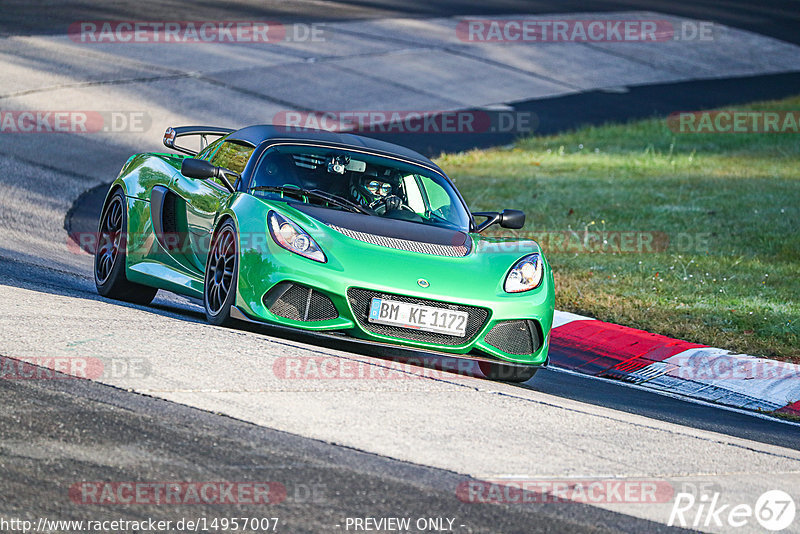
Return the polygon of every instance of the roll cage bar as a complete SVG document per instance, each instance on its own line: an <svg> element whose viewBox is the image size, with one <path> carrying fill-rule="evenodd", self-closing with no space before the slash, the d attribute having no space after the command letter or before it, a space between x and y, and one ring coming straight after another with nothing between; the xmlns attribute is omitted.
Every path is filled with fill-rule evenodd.
<svg viewBox="0 0 800 534"><path fill-rule="evenodd" d="M182 127L168 127L164 133L163 142L164 146L191 156L196 156L198 152L185 147L179 146L175 143L179 138L190 136L200 136L200 140L201 152L208 144L207 135L220 137L233 133L235 130L227 128L208 126L184 126Z"/></svg>

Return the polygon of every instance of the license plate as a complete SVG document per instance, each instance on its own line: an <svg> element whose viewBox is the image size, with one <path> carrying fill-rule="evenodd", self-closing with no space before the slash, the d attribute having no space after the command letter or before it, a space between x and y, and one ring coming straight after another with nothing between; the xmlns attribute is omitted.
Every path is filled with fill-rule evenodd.
<svg viewBox="0 0 800 534"><path fill-rule="evenodd" d="M465 337L468 318L468 313L460 311L446 309L379 298L372 298L368 320L373 323L402 327L429 332L445 334L461 337Z"/></svg>

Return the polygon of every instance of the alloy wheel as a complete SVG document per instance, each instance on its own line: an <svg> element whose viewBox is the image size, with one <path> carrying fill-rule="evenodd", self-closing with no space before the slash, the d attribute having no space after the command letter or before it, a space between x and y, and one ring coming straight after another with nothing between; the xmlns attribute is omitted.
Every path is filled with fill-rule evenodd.
<svg viewBox="0 0 800 534"><path fill-rule="evenodd" d="M215 241L208 264L208 273L206 279L206 300L209 312L215 315L222 311L225 302L232 289L236 256L235 235L233 230L229 227L223 228Z"/></svg>
<svg viewBox="0 0 800 534"><path fill-rule="evenodd" d="M104 283L108 280L118 256L122 237L123 208L121 200L116 196L109 205L105 213L104 218L100 227L100 233L95 263L95 267L96 277L99 283Z"/></svg>

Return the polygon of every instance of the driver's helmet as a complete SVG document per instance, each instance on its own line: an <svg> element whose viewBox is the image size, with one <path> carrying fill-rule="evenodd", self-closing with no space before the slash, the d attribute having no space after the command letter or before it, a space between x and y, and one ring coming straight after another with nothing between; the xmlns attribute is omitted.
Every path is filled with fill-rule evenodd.
<svg viewBox="0 0 800 534"><path fill-rule="evenodd" d="M351 195L356 202L364 206L371 206L377 201L392 194L392 185L384 178L380 178L377 171L370 169L354 179L351 188Z"/></svg>

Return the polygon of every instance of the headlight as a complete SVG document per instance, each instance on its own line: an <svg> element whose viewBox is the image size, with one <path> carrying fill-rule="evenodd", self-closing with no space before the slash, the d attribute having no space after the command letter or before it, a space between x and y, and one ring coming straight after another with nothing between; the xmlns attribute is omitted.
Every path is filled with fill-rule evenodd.
<svg viewBox="0 0 800 534"><path fill-rule="evenodd" d="M509 293L515 293L527 291L535 288L539 286L543 277L543 263L541 257L537 252L524 257L515 264L507 276L504 285L504 290Z"/></svg>
<svg viewBox="0 0 800 534"><path fill-rule="evenodd" d="M274 241L282 247L294 253L316 261L324 263L327 261L324 254L314 240L304 231L298 226L292 222L272 211L268 213L268 225L270 233Z"/></svg>

